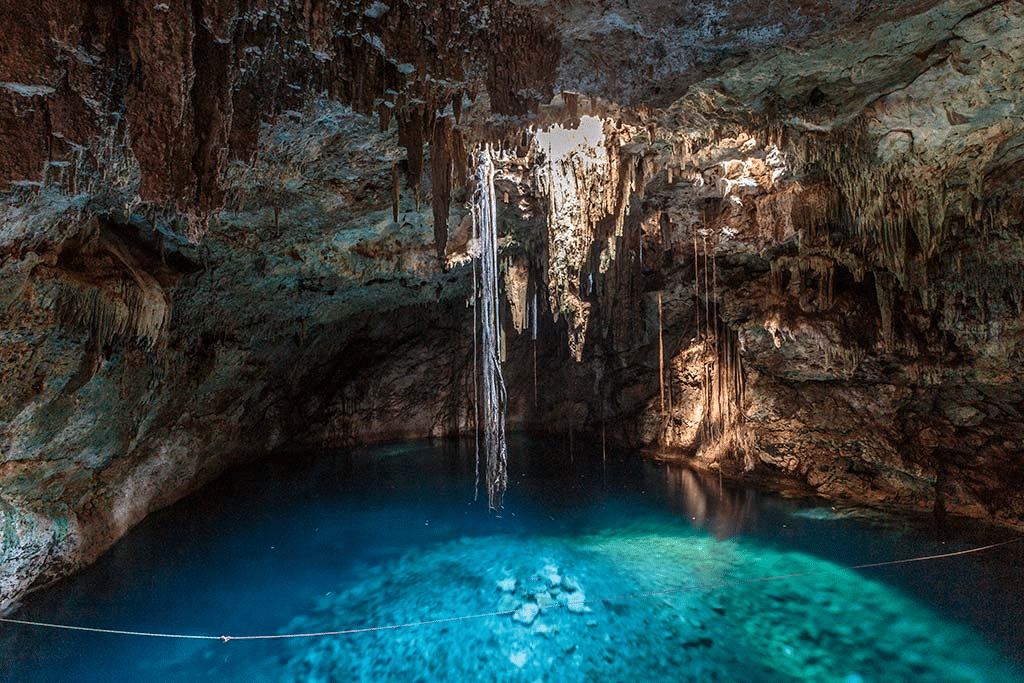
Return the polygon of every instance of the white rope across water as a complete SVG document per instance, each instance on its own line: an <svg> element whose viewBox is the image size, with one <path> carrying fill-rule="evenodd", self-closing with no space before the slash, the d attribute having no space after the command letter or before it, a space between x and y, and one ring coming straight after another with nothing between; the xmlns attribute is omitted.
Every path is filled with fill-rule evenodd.
<svg viewBox="0 0 1024 683"><path fill-rule="evenodd" d="M225 643L232 641L274 640L338 636L424 626L491 617L512 615L516 609L397 624L331 631L266 635L222 636L177 634L98 628L0 617L2 623L113 635L152 637L157 638L221 641ZM705 590L745 584L764 582L844 571L860 570L950 558L989 550L1021 541L1024 537L1018 537L1006 541L952 552L828 569L688 586L662 590L588 599L576 604L597 603L612 600L637 599L696 590ZM569 602L558 602L540 609L544 611L568 606Z"/></svg>

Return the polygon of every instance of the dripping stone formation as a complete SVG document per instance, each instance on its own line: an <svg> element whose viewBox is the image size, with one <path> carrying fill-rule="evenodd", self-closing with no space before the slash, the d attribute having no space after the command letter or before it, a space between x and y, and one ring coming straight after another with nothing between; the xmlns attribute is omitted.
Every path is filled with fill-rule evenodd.
<svg viewBox="0 0 1024 683"><path fill-rule="evenodd" d="M233 464L279 450L333 448L398 439L477 435L490 507L498 509L508 484L506 428L566 436L590 434L730 477L753 478L836 500L976 517L1024 528L1024 57L1024 7L1013 1L742 3L397 1L128 3L43 0L12 5L0 66L0 359L0 526L5 529L0 611L31 589L89 563L149 513L188 494Z"/></svg>

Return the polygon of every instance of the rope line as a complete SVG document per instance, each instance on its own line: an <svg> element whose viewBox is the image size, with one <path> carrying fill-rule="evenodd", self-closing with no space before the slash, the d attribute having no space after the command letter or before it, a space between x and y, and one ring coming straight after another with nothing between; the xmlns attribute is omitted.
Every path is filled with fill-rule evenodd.
<svg viewBox="0 0 1024 683"><path fill-rule="evenodd" d="M99 628L42 622L0 617L0 622L21 625L106 634L176 639L235 641L272 640L334 636L393 630L514 614L515 609L405 623L331 631L266 635L222 636L161 633ZM993 544L945 553L826 569L687 586L683 587L574 601L575 606L614 600L642 598L698 590L712 589L753 583L766 582L834 572L868 569L949 558L985 551L1024 540L1024 536ZM560 602L541 607L541 611L569 606L570 602Z"/></svg>
<svg viewBox="0 0 1024 683"><path fill-rule="evenodd" d="M7 618L0 618L0 622L32 626L36 626L78 631L109 634L167 638L184 639L217 640L224 637L197 635L156 633L79 626L39 622Z"/></svg>

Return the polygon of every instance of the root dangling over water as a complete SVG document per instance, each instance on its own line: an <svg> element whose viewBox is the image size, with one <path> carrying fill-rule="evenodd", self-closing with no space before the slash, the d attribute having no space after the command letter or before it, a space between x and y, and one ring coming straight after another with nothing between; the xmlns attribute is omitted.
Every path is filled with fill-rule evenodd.
<svg viewBox="0 0 1024 683"><path fill-rule="evenodd" d="M500 360L501 333L499 316L498 261L498 235L494 181L495 172L491 149L488 145L478 152L476 176L476 191L473 204L474 231L479 239L480 281L478 300L480 315L480 330L473 333L481 335L479 347L483 405L479 413L482 417L484 450L486 455L486 481L489 507L494 510L501 507L503 494L507 486L507 449L505 435L506 394Z"/></svg>

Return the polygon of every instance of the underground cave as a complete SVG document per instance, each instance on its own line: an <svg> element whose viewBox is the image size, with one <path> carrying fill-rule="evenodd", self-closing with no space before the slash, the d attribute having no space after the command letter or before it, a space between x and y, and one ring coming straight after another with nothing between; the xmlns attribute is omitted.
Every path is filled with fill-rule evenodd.
<svg viewBox="0 0 1024 683"><path fill-rule="evenodd" d="M623 680L842 681L1023 681L1024 451L1024 68L1024 7L1012 0L626 1L468 0L452 3L293 0L43 0L7 8L0 58L0 660L0 680L33 680Z"/></svg>

